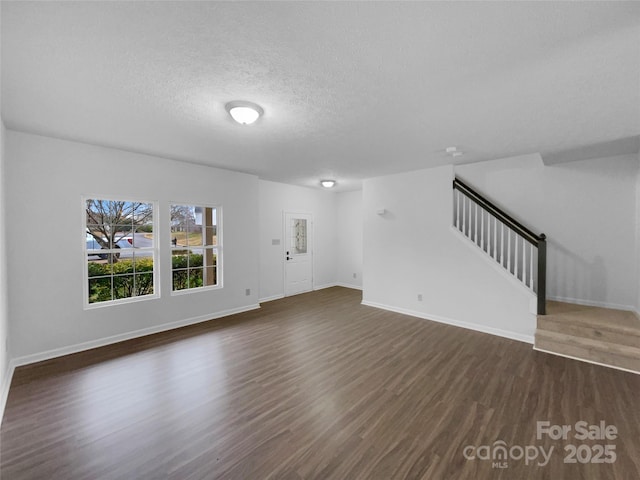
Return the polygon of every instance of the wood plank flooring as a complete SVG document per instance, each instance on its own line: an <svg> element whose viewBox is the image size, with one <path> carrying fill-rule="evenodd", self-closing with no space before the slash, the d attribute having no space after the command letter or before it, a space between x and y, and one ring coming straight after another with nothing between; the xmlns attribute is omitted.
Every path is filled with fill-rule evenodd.
<svg viewBox="0 0 640 480"><path fill-rule="evenodd" d="M550 301L547 304L547 315L538 315L534 346L538 350L599 363L640 373L640 322L634 312Z"/></svg>
<svg viewBox="0 0 640 480"><path fill-rule="evenodd" d="M362 306L360 292L337 287L263 304L258 310L16 369L0 433L0 479L77 479L341 479L640 479L640 376L533 351L531 345ZM512 446L555 448L546 466L520 459L508 459L507 468L492 468L492 461L464 458L464 446L491 446L501 440ZM576 441L572 432L567 440L536 439L536 420L571 426L581 420L597 425L602 420L617 427L618 438L607 441ZM564 464L565 445L615 445L616 462Z"/></svg>

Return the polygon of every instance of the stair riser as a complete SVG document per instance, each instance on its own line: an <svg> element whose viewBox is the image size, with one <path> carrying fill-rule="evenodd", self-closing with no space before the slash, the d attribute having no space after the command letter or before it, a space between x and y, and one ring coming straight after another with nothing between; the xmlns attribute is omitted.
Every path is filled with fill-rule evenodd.
<svg viewBox="0 0 640 480"><path fill-rule="evenodd" d="M608 329L586 328L583 326L573 325L569 323L563 324L557 322L539 321L538 322L538 329L548 331L556 332L577 337L584 338L640 348L640 332L635 332L631 333L627 332L622 332Z"/></svg>
<svg viewBox="0 0 640 480"><path fill-rule="evenodd" d="M592 347L588 348L563 343L544 338L540 338L536 334L535 348L549 352L573 357L602 364L628 369L640 373L640 358L632 358L615 353L602 351Z"/></svg>

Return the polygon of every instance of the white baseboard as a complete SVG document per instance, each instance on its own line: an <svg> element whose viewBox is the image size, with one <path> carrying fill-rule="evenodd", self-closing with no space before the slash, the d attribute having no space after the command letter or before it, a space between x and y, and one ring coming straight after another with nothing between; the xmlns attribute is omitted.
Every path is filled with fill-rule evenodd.
<svg viewBox="0 0 640 480"><path fill-rule="evenodd" d="M594 361L568 355L554 352L539 348L534 346L534 350L545 353L583 362L597 365L627 372L640 375L640 372L633 370L621 367L611 365Z"/></svg>
<svg viewBox="0 0 640 480"><path fill-rule="evenodd" d="M259 299L259 303L263 303L272 301L284 298L284 294L277 294L279 295L275 295Z"/></svg>
<svg viewBox="0 0 640 480"><path fill-rule="evenodd" d="M334 287L338 285L337 283L333 282L331 283L329 283L321 285L314 285L313 287L313 291Z"/></svg>
<svg viewBox="0 0 640 480"><path fill-rule="evenodd" d="M0 425L2 421L7 401L10 387L12 379L16 366L13 360L8 363L7 367L2 385L0 387Z"/></svg>
<svg viewBox="0 0 640 480"><path fill-rule="evenodd" d="M446 324L467 329L490 334L530 344L534 344L534 336L500 329L483 325L466 322L420 312L407 309L380 304L363 300L361 303L364 305L382 309L440 323Z"/></svg>
<svg viewBox="0 0 640 480"><path fill-rule="evenodd" d="M339 282L334 285L346 288L354 289L362 291L363 289L363 287L358 285L349 284L347 283Z"/></svg>
<svg viewBox="0 0 640 480"><path fill-rule="evenodd" d="M586 306L591 306L605 308L628 311L635 312L637 315L637 311L635 306L626 305L611 303L595 301L579 299L571 298L569 297L547 296L547 300L569 303Z"/></svg>
<svg viewBox="0 0 640 480"><path fill-rule="evenodd" d="M21 366L87 350L157 333L220 318L239 313L259 309L260 305L257 304L231 309L160 325L125 333L99 339L37 353L15 358L12 361L15 367Z"/></svg>

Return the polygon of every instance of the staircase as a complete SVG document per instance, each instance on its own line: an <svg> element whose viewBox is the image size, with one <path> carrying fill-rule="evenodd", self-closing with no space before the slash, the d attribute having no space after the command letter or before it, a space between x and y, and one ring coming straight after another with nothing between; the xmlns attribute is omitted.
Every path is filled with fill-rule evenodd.
<svg viewBox="0 0 640 480"><path fill-rule="evenodd" d="M537 313L544 316L546 305L546 237L543 233L538 235L456 177L453 182L453 226L516 279L537 295Z"/></svg>
<svg viewBox="0 0 640 480"><path fill-rule="evenodd" d="M546 315L538 315L534 349L563 356L625 370L640 373L640 321L634 312L548 301Z"/></svg>
<svg viewBox="0 0 640 480"><path fill-rule="evenodd" d="M453 226L494 261L537 296L537 325L534 348L537 350L633 372L640 373L640 319L633 312L550 301L546 301L546 235L535 233L460 179L456 177L453 182Z"/></svg>

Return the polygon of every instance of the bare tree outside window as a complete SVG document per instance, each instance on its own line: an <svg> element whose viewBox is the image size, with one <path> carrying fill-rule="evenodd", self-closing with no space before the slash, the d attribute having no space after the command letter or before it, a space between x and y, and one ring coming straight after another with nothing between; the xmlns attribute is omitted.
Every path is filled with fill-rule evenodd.
<svg viewBox="0 0 640 480"><path fill-rule="evenodd" d="M91 199L86 201L86 223L87 233L91 235L97 244L106 250L117 249L120 241L138 229L145 230L144 226L151 226L153 219L153 210L152 205L148 203ZM118 261L119 255L116 251L111 259L114 263Z"/></svg>
<svg viewBox="0 0 640 480"><path fill-rule="evenodd" d="M86 301L88 305L107 302L131 300L135 297L156 296L154 264L156 256L156 242L154 238L153 203L102 199L86 199L85 204L85 228L86 232L87 292Z"/></svg>

